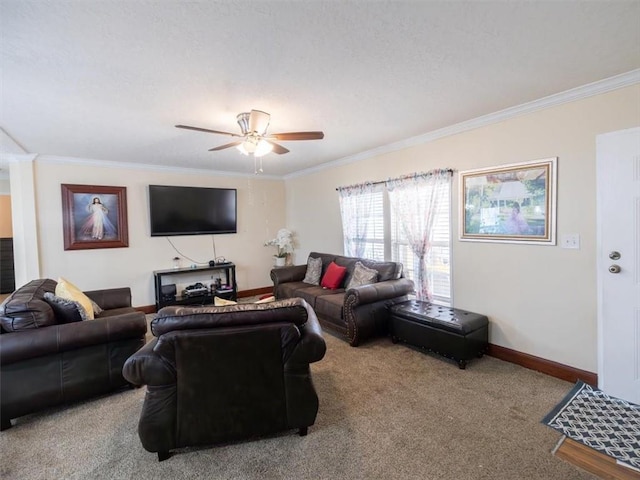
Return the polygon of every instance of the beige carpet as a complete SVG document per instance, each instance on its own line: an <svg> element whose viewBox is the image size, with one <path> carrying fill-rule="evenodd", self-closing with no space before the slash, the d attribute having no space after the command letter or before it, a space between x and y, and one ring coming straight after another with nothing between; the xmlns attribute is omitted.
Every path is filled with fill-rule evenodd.
<svg viewBox="0 0 640 480"><path fill-rule="evenodd" d="M509 479L571 480L596 478L550 454L561 435L541 424L540 419L570 390L571 384L489 357L471 362L466 370L459 370L454 363L381 339L355 348L329 334L325 334L328 350L324 360L313 365L314 382L320 398L320 407L316 423L305 437L299 437L294 430L264 439L178 451L163 463L142 448L136 430L144 394L143 389L125 391L63 408L58 408L18 419L14 427L0 434L0 479L269 479Z"/></svg>

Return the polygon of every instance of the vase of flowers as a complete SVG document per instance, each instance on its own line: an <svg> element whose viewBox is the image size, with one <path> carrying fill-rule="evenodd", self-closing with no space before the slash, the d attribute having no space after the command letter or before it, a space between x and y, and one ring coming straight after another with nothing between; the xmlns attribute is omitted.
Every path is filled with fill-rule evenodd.
<svg viewBox="0 0 640 480"><path fill-rule="evenodd" d="M276 237L264 243L264 246L274 246L277 248L277 252L274 256L274 266L285 266L288 254L293 253L293 235L291 231L283 228L278 231Z"/></svg>

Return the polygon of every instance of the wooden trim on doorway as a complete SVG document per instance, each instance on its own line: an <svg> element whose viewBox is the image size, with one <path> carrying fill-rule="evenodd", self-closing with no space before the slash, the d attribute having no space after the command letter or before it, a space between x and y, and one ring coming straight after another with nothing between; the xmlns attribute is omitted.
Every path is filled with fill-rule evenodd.
<svg viewBox="0 0 640 480"><path fill-rule="evenodd" d="M640 473L631 468L617 463L616 459L576 441L565 437L561 441L555 452L556 456L603 479L618 480L636 480L640 479Z"/></svg>

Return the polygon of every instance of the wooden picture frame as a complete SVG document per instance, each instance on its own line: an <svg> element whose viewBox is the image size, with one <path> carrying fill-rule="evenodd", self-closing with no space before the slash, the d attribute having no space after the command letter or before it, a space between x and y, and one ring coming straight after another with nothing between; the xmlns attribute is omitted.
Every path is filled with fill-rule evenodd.
<svg viewBox="0 0 640 480"><path fill-rule="evenodd" d="M71 250L128 247L127 205L126 196L126 187L61 184L64 243L64 250Z"/></svg>
<svg viewBox="0 0 640 480"><path fill-rule="evenodd" d="M533 161L459 172L460 208L460 240L472 241L556 245L556 219L557 157Z"/></svg>

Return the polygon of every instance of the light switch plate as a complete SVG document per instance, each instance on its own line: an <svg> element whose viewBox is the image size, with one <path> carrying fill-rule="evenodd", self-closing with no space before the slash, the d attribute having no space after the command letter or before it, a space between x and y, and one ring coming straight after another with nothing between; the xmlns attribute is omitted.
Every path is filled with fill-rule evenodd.
<svg viewBox="0 0 640 480"><path fill-rule="evenodd" d="M563 234L561 237L561 247L569 249L580 249L580 234Z"/></svg>

